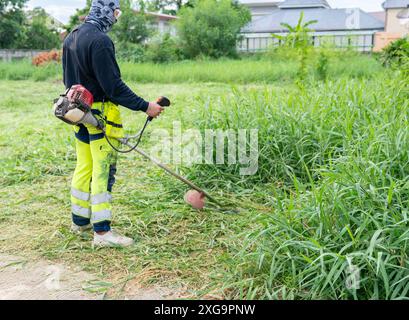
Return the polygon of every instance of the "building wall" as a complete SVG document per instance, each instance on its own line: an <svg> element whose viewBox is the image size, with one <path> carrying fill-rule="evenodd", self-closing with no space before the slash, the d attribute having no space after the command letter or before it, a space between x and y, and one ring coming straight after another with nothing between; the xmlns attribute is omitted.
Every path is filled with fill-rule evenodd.
<svg viewBox="0 0 409 320"><path fill-rule="evenodd" d="M161 34L169 33L173 36L177 36L175 35L177 34L175 25L173 24L174 20L165 20L158 18L154 20L150 25L151 28Z"/></svg>
<svg viewBox="0 0 409 320"><path fill-rule="evenodd" d="M386 29L385 27L386 32L391 33L400 33L402 36L408 33L409 31L406 26L401 25L397 17L398 13L403 10L403 8L401 9L388 9L386 15Z"/></svg>
<svg viewBox="0 0 409 320"><path fill-rule="evenodd" d="M390 43L399 39L402 37L402 33L379 32L375 34L375 45L373 50L374 52L378 52L382 51L383 48L387 47Z"/></svg>

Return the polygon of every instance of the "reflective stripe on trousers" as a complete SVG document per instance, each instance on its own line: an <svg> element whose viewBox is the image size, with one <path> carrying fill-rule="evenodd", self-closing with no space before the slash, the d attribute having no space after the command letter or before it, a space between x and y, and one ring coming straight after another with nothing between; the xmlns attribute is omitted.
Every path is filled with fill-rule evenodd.
<svg viewBox="0 0 409 320"><path fill-rule="evenodd" d="M71 209L73 214L77 215L78 216L86 218L90 218L91 214L91 208L86 208L79 205L73 204L72 203Z"/></svg>
<svg viewBox="0 0 409 320"><path fill-rule="evenodd" d="M91 198L91 204L93 205L97 205L105 203L110 203L112 200L112 196L109 192L97 195L93 195Z"/></svg>
<svg viewBox="0 0 409 320"><path fill-rule="evenodd" d="M71 195L76 198L83 201L89 201L90 197L90 193L88 192L83 192L74 188L72 188L71 191Z"/></svg>
<svg viewBox="0 0 409 320"><path fill-rule="evenodd" d="M94 223L100 222L102 221L111 220L112 213L111 211L111 207L112 195L108 192L107 192L91 196L91 202L92 210L91 221Z"/></svg>
<svg viewBox="0 0 409 320"><path fill-rule="evenodd" d="M72 209L74 214L90 219L93 224L105 221L110 221L112 216L112 207L111 203L112 199L111 193L112 185L115 180L112 176L115 172L116 157L117 155L109 145L105 138L100 139L92 139L86 140L76 139L77 165L73 176L71 194ZM98 135L97 128L92 128L84 127L83 131L88 134L90 138ZM111 143L120 144L116 140L112 139Z"/></svg>
<svg viewBox="0 0 409 320"><path fill-rule="evenodd" d="M110 221L112 218L112 214L111 210L103 210L96 212L92 212L91 217L91 219L92 223L97 223L103 221Z"/></svg>

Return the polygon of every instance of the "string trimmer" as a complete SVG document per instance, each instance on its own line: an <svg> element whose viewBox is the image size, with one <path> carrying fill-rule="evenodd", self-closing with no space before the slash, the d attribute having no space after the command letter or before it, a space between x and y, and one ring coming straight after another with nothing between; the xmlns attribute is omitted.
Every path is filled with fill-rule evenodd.
<svg viewBox="0 0 409 320"><path fill-rule="evenodd" d="M206 198L215 204L219 206L219 210L226 212L230 210L224 209L224 206L207 192L196 185L192 182L172 170L167 166L162 163L142 150L138 148L144 133L148 125L154 118L148 117L142 129L137 135L131 136L127 136L121 139L117 139L121 144L129 147L129 150L122 150L114 146L110 138L106 135L104 122L96 117L92 112L93 96L86 88L81 85L74 85L58 98L54 102L54 113L57 118L71 125L86 124L94 126L101 130L104 134L105 138L112 148L118 152L123 153L128 153L134 151L150 161L180 181L189 186L192 190L188 191L185 196L185 201L191 205L196 209L204 209ZM159 97L157 103L163 107L168 107L172 104L169 99L165 97ZM130 141L137 138L136 144L132 145Z"/></svg>

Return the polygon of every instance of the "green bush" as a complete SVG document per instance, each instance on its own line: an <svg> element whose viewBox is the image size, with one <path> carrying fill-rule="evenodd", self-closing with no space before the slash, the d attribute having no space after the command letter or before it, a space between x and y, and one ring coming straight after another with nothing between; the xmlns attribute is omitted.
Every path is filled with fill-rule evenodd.
<svg viewBox="0 0 409 320"><path fill-rule="evenodd" d="M122 43L141 44L149 37L150 33L148 27L149 18L142 12L136 13L131 6L131 0L121 0L121 7L122 15L118 21L114 26L111 33L113 40Z"/></svg>
<svg viewBox="0 0 409 320"><path fill-rule="evenodd" d="M241 28L249 22L251 18L249 10L241 5L233 4L231 0L203 0L196 3L195 7L185 7L180 12L180 18L177 23L178 33L180 37L183 50L188 58L195 58L202 55L217 58L224 56L236 56L236 46Z"/></svg>
<svg viewBox="0 0 409 320"><path fill-rule="evenodd" d="M154 38L149 44L147 50L146 56L147 60L152 62L157 63L173 62L179 60L181 56L181 51L177 44L175 39L169 34L165 34L165 35Z"/></svg>
<svg viewBox="0 0 409 320"><path fill-rule="evenodd" d="M144 62L146 59L146 49L143 45L130 43L131 42L120 42L122 43L117 43L115 47L116 49L116 56L119 61L129 62L136 63Z"/></svg>
<svg viewBox="0 0 409 320"><path fill-rule="evenodd" d="M388 67L398 66L402 63L404 59L409 57L409 38L405 37L393 42L383 49L380 56L381 61L384 66L390 66Z"/></svg>
<svg viewBox="0 0 409 320"><path fill-rule="evenodd" d="M36 49L43 50L61 48L61 41L59 37L58 33L50 30L42 23L34 22L27 28L26 35L26 39L24 44L20 47L30 49Z"/></svg>

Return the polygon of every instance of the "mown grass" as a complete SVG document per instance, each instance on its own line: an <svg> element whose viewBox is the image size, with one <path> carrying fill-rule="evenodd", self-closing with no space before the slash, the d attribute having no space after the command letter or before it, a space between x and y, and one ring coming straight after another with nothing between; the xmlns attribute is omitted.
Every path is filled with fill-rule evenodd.
<svg viewBox="0 0 409 320"><path fill-rule="evenodd" d="M121 66L124 80L141 83L162 83L166 84L181 83L213 82L237 84L256 83L291 83L297 76L299 65L298 58L291 53L287 56L276 55L254 58L244 58L240 60L224 60L184 61L166 64L143 63L137 64L123 62ZM349 53L333 55L330 59L330 66L328 72L328 77L334 79L345 76L356 78L370 78L383 71L379 63L371 56L360 55ZM7 80L30 80L39 81L61 79L61 64L53 63L40 67L32 66L28 60L10 63L0 62L0 79ZM311 61L310 74L312 78L316 77L317 61Z"/></svg>

